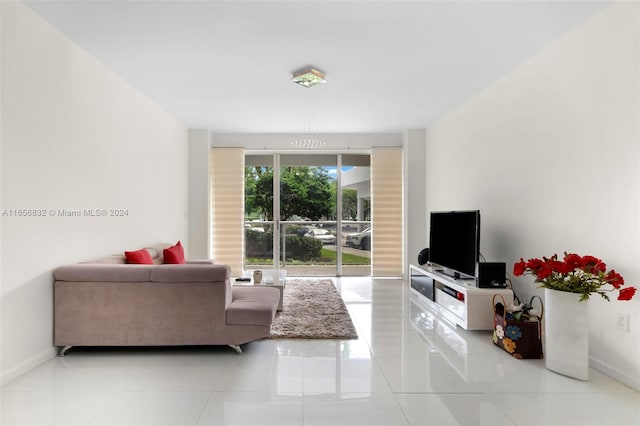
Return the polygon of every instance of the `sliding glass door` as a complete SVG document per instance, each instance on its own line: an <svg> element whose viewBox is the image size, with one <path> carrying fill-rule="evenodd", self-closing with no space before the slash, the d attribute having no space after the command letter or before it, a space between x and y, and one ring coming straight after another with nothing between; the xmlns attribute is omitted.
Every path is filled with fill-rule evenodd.
<svg viewBox="0 0 640 426"><path fill-rule="evenodd" d="M370 155L342 154L340 158L340 164L338 178L340 190L340 209L341 249L341 262L340 269L343 276L371 276L371 250L372 246L371 215L371 182Z"/></svg>
<svg viewBox="0 0 640 426"><path fill-rule="evenodd" d="M245 163L245 269L285 269L290 276L317 276L370 275L371 232L370 223L369 155L329 155L274 154L270 155L246 155Z"/></svg>
<svg viewBox="0 0 640 426"><path fill-rule="evenodd" d="M275 269L274 258L274 235L278 235L276 228L273 214L274 210L274 155L264 155L254 156L250 155L245 157L244 185L245 189L244 207L245 215L245 246L244 269Z"/></svg>

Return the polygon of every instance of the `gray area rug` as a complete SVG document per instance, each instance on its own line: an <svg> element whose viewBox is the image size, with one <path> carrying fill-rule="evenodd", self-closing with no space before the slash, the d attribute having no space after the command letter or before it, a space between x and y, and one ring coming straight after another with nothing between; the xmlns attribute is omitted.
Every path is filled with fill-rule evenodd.
<svg viewBox="0 0 640 426"><path fill-rule="evenodd" d="M346 307L341 297L338 293L332 281L328 279L288 279L284 290L283 305L283 310L277 314L271 327L271 338L331 339L357 339L358 336Z"/></svg>

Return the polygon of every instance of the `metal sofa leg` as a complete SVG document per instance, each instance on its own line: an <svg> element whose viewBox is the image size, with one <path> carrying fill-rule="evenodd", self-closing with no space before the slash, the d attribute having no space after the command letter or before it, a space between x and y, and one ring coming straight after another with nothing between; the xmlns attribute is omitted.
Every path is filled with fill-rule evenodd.
<svg viewBox="0 0 640 426"><path fill-rule="evenodd" d="M58 355L58 356L63 357L64 357L66 352L73 347L71 346L64 346L60 351Z"/></svg>
<svg viewBox="0 0 640 426"><path fill-rule="evenodd" d="M235 350L238 356L242 354L242 350L240 346L240 345L229 344L228 346Z"/></svg>

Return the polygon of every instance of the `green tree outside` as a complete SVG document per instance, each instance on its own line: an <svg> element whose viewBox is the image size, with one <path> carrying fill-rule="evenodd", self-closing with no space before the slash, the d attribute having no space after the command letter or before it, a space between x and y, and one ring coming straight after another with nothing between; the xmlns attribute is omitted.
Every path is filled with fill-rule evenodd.
<svg viewBox="0 0 640 426"><path fill-rule="evenodd" d="M311 220L335 220L336 190L335 182L323 167L287 167L282 169L280 177L281 184L280 195L280 208L282 220L289 220L294 217L299 217ZM245 172L245 200L246 216L251 217L258 217L268 220L273 220L273 167L246 167Z"/></svg>

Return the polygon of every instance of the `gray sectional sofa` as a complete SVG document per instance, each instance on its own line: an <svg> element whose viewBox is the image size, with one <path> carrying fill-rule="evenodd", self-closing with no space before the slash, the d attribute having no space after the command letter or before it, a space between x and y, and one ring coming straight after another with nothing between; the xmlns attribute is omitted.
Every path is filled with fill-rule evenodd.
<svg viewBox="0 0 640 426"><path fill-rule="evenodd" d="M229 345L241 354L240 344L267 337L279 302L279 292L276 288L245 286L231 287L230 267L209 261L194 261L181 265L164 265L161 251L171 245L163 244L146 248L154 261L153 265L127 265L124 256L111 256L93 261L59 267L54 272L54 345L61 347L60 356L73 346L167 346L190 345Z"/></svg>

